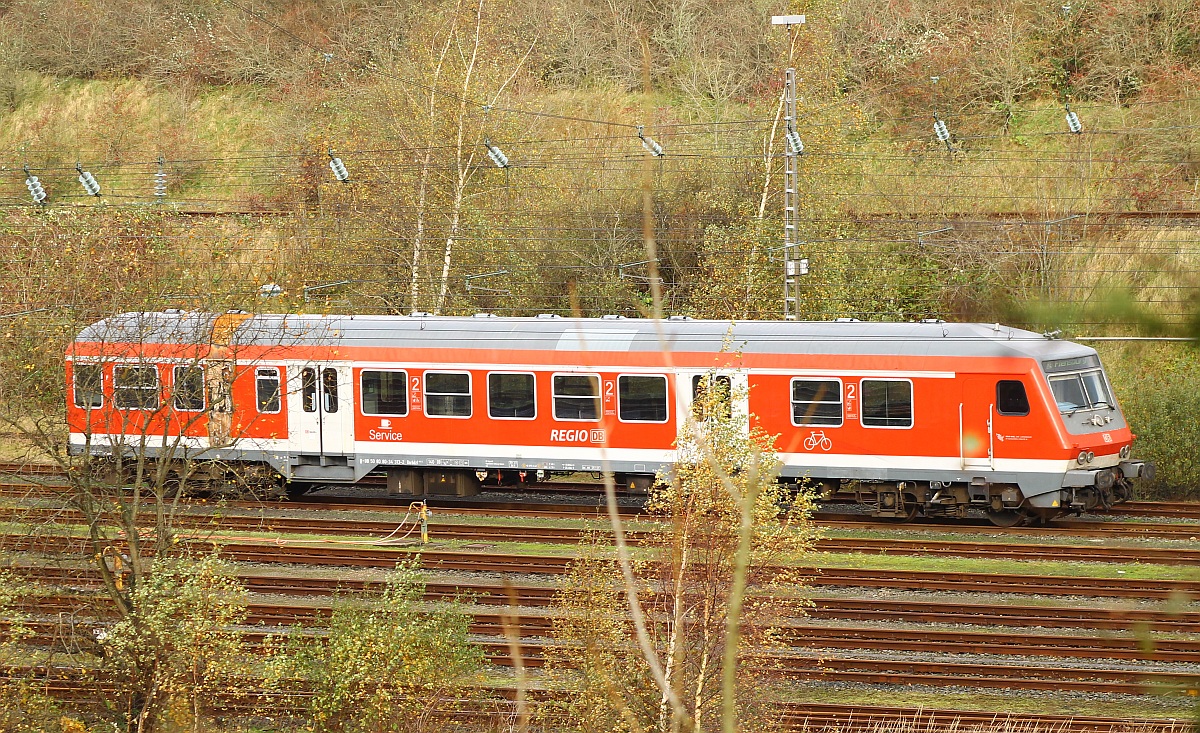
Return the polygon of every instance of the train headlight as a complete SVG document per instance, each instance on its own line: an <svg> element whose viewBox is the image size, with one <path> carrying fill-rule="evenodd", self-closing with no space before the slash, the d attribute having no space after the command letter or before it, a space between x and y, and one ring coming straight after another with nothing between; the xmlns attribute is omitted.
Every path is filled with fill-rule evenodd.
<svg viewBox="0 0 1200 733"><path fill-rule="evenodd" d="M1131 447L1128 445L1124 445L1120 450L1119 455L1121 459L1126 459L1130 457L1131 451Z"/></svg>
<svg viewBox="0 0 1200 733"><path fill-rule="evenodd" d="M1077 462L1079 465L1083 465L1087 463L1089 459L1088 458L1088 453L1085 451L1081 451L1077 458Z"/></svg>
<svg viewBox="0 0 1200 733"><path fill-rule="evenodd" d="M1088 451L1086 455L1087 462L1089 462L1093 461L1095 456L1094 452Z"/></svg>

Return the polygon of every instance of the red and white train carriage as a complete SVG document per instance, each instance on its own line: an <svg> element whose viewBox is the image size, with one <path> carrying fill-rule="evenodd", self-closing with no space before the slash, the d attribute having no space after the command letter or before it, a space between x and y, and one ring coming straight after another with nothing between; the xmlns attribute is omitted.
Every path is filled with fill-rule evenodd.
<svg viewBox="0 0 1200 733"><path fill-rule="evenodd" d="M986 510L996 523L1010 524L1129 499L1132 479L1150 474L1154 466L1130 458L1132 436L1093 348L999 325L935 323L787 322L539 318L216 314L169 311L117 315L84 329L66 353L71 450L102 455L139 446L148 456L240 467L300 490L313 485L356 483L372 472L386 474L393 493L474 493L481 480L528 481L566 471L611 471L634 487L647 487L656 471L672 466L676 434L689 415L698 389L715 382L732 393L732 406L778 439L785 481L808 477L830 488L855 479L880 515L906 517L915 513L962 516L970 506Z"/></svg>

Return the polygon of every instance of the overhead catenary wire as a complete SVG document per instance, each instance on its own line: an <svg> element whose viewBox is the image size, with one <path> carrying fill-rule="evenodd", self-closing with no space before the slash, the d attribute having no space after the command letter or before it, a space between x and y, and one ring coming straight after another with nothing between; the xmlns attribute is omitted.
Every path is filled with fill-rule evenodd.
<svg viewBox="0 0 1200 733"><path fill-rule="evenodd" d="M1052 150L974 150L963 156L966 166L937 171L928 150L900 155L873 150L868 146L851 146L843 150L806 150L806 157L814 163L859 164L892 168L870 172L875 182L909 182L916 176L928 190L958 191L943 194L940 208L953 216L955 206L964 209L957 219L978 226L1045 226L1042 222L1025 220L1035 212L1012 212L1024 203L1032 210L1043 209L1045 219L1073 213L1091 217L1097 205L1059 190L1049 199L1033 186L1017 194L982 193L979 184L1002 179L1004 172L990 173L980 167L987 164L1019 162L1029 167L1028 185L1056 187L1079 179L1078 174L1057 168L1082 161L1077 154ZM320 155L316 151L299 156L295 154L213 158L190 173L190 196L184 190L179 202L240 204L249 193L276 185L295 175L301 159ZM613 217L600 217L593 211L580 216L559 211L537 211L515 203L503 207L485 197L472 210L504 222L494 241L544 244L620 231L611 226L577 224L589 218L617 222L629 212L615 211ZM620 175L637 169L644 152L609 154L595 151L534 153L524 149L521 164L589 176L565 187L572 195L632 196L641 190L634 182L594 184L600 175ZM693 175L697 161L720 161L720 168L703 171L712 180L736 180L762 159L743 138L764 134L764 130L752 125L730 126L729 144L687 145L688 152L667 156L657 166L656 177ZM872 218L872 208L882 214L884 197L867 190L844 190L838 193L845 205L840 216L808 216L806 225L876 227L885 226ZM103 167L106 200L136 202L150 199L145 185L122 177L132 164L119 163ZM691 228L670 229L657 237L660 242L675 247L677 256L696 257L696 226L721 222L721 216L689 214ZM564 187L524 181L516 171L510 187L491 187L487 178L480 179L479 194L503 190L506 196L535 196ZM851 253L870 254L869 245L896 242L909 235L899 231L891 234L881 231L840 240L815 237L816 242L828 241L851 245ZM381 154L360 161L367 170L396 175L418 168ZM516 288L535 288L541 285L564 286L569 280L532 277L533 268L524 268L512 282ZM862 174L861 170L836 168L824 173L828 190ZM285 217L305 204L302 195L273 197L272 203ZM896 212L913 220L941 220L924 202ZM468 229L459 238L468 245L458 251L476 260L490 253L474 244L477 236ZM1087 153L1086 164L1118 165L1130 162L1127 155ZM1137 182L1137 172L1109 172L1097 177L1107 186ZM1187 159L1146 158L1139 160L1139 165L1168 167L1195 163ZM1170 253L1172 247L1109 250L1108 255ZM0 206L28 206L28 199L17 185L11 196L0 201ZM364 186L387 184L388 176L369 173L354 180ZM701 267L673 262L667 268L678 275L704 272ZM1108 198L1105 207L1135 209L1133 198ZM366 259L343 266L363 270L385 264ZM1010 222L986 218L990 210L1004 216L1003 203L1009 202ZM82 201L88 197L76 188L55 200ZM565 143L532 140L518 145L562 148ZM1073 255L1071 248L1048 247L1043 254L1057 256ZM387 241L381 235L355 235L366 245ZM551 257L570 253L570 247L544 248L540 250ZM822 289L857 286L814 280L813 287ZM632 247L640 243L640 232L632 225L627 232ZM146 241L172 241L172 236L135 235ZM685 276L665 283L670 287L689 287ZM222 241L218 236L191 236L197 243ZM354 222L337 224L345 231L364 231ZM1088 131L1095 136L1127 134L1117 130ZM1042 139L1055 140L1071 133L1060 131L1043 135ZM997 255L1022 254L1019 248L993 250ZM709 254L725 256L736 254L734 250L708 249ZM1154 133L1137 127L1126 131L1132 137ZM545 265L545 272L585 266ZM394 206L393 215L412 213L412 207ZM386 285L393 280L366 278L365 284ZM709 133L697 130L684 136L703 140ZM1168 299L1145 298L1144 303L1174 303ZM1082 268L1063 267L1064 274L1085 272ZM269 248L246 247L244 252L270 252ZM1154 274L1154 270L1130 269L1130 274ZM1183 290L1183 285L1164 285L1161 290ZM422 276L421 283L437 283L437 278ZM978 141L1004 138L998 135L973 138ZM598 146L621 135L597 139ZM967 237L960 244L987 241ZM591 271L599 272L610 265L594 265ZM519 310L519 306L502 306L505 312ZM145 163L141 175L146 175L152 163ZM883 311L863 309L855 313L878 313ZM1170 212L1163 212L1163 221L1172 220ZM921 273L928 270L908 267L910 272ZM253 215L252 211L237 211L235 215ZM663 225L671 223L671 217L664 215Z"/></svg>

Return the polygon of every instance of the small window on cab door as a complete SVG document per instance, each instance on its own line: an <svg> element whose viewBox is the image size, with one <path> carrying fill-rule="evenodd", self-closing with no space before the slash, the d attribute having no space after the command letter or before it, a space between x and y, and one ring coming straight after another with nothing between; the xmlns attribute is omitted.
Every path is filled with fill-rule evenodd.
<svg viewBox="0 0 1200 733"><path fill-rule="evenodd" d="M1001 380L997 382L996 395L997 409L1001 415L1016 416L1024 416L1029 414L1030 408L1024 384L1017 380Z"/></svg>
<svg viewBox="0 0 1200 733"><path fill-rule="evenodd" d="M315 413L318 407L317 396L317 377L316 370L311 367L306 367L301 370L301 394L302 410L307 413Z"/></svg>

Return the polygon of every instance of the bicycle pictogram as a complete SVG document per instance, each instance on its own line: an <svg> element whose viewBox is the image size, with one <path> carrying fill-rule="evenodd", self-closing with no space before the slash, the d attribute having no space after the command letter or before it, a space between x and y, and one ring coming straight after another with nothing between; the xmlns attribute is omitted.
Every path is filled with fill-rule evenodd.
<svg viewBox="0 0 1200 733"><path fill-rule="evenodd" d="M822 451L829 451L832 447L832 441L825 435L823 430L813 431L804 441L804 446L806 450L811 451L819 446Z"/></svg>

